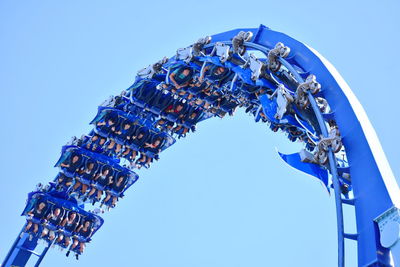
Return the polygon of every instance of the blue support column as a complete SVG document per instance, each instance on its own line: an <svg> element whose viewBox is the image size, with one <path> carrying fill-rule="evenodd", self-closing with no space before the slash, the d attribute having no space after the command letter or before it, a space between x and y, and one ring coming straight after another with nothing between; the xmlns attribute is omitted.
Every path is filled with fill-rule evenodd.
<svg viewBox="0 0 400 267"><path fill-rule="evenodd" d="M34 267L39 266L39 265L43 259L47 252L50 246L45 247L41 253L35 252L35 248L36 248L38 244L38 240L35 236L31 241L29 238L29 234L25 233L21 231L7 255L2 264L1 267L6 267L19 266L21 267L26 265L32 256L38 257Z"/></svg>
<svg viewBox="0 0 400 267"><path fill-rule="evenodd" d="M22 238L18 236L17 240L13 245L8 254L2 265L2 267L18 266L25 266L26 264L29 260L32 255L38 256L36 255L38 254L34 252L35 247L36 248L38 240L37 238L33 238L32 240L29 240L29 235L25 233L24 233L22 237Z"/></svg>

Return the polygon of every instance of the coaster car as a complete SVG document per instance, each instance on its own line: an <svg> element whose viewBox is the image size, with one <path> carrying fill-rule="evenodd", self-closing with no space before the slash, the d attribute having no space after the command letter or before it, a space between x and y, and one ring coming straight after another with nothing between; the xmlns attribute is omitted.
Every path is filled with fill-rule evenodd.
<svg viewBox="0 0 400 267"><path fill-rule="evenodd" d="M128 178L128 184L133 184L138 179L138 175L126 168L119 165L116 161L109 157L96 153L92 152L80 147L74 146L64 146L62 150L62 154L59 160L55 166L61 168L64 174L72 178L79 179L79 182L89 185L93 185L100 190L104 190L106 185L95 181L95 177L97 173L101 172L105 168L109 168L113 174L114 177L120 174L125 174ZM91 163L95 165L90 173L86 173L84 168L82 168L77 171L73 173L68 172L62 165L64 161L69 161L72 155L80 155L84 159L81 166L87 166Z"/></svg>
<svg viewBox="0 0 400 267"><path fill-rule="evenodd" d="M29 193L28 196L27 203L21 215L24 216L28 216L27 220L41 225L37 236L40 238L39 234L46 228L51 231L57 232L58 235L61 234L68 236L76 235L73 230L62 224L62 220L71 213L76 213L77 220L89 220L92 222L93 234L101 227L104 222L102 218L92 213L86 211L82 208L78 207L77 203L73 202L53 196L51 192L50 193L38 191ZM37 210L40 206L45 206L44 211L40 216L36 215L31 215L33 211ZM57 209L59 209L58 220L52 220L50 215ZM48 236L42 238L49 242ZM86 242L91 241L88 238Z"/></svg>

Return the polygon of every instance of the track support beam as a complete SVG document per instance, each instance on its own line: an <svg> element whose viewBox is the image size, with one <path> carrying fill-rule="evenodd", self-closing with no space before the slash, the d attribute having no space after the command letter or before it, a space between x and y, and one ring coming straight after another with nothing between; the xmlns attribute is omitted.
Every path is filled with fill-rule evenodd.
<svg viewBox="0 0 400 267"><path fill-rule="evenodd" d="M400 266L400 241L399 243L400 237L400 209L396 207L392 207L385 212L379 216L374 220L377 224L379 228L380 236L380 242L383 247L391 250L391 258L393 262L394 266Z"/></svg>

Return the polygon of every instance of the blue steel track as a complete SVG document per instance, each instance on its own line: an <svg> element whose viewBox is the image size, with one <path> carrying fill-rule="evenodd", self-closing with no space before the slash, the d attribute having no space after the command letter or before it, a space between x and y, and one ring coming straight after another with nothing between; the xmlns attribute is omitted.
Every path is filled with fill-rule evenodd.
<svg viewBox="0 0 400 267"><path fill-rule="evenodd" d="M310 90L305 90L305 96L308 103L308 111L312 112L311 119L302 121L312 126L305 127L313 132L316 145L331 137L331 124L332 120L340 131L340 141L343 147L340 153L346 157L345 162L340 158L332 143L327 142L325 154L327 161L322 163L311 159L304 161L304 154L281 155L284 160L293 167L315 176L323 181L328 188L333 187L335 196L337 219L338 247L338 267L344 266L345 258L345 238L357 241L358 255L358 266L393 266L393 260L399 257L390 246L382 243L382 233L387 234L384 230L385 225L396 223L400 198L400 191L374 131L364 111L348 86L330 63L310 47L282 33L274 31L262 25L258 28L238 29L214 35L201 48L203 54L189 53L193 58L185 61L178 55L161 63L168 83L173 64L189 65L196 60L203 64L200 74L206 64L217 64L231 70L235 75L230 88L232 89L236 81L262 87L273 87L275 82L262 81L261 75L253 79L249 76L256 72L248 63L248 54L257 50L265 56L261 58L262 65L269 67L258 69L272 77L276 82L289 88L294 98L299 98L295 88L307 83L309 75L315 75L321 89L315 94ZM25 266L31 256L37 256L36 267L40 264L49 248L50 244L41 252L34 252L38 242L38 237L31 238L22 230L1 266ZM255 100L244 99L238 100L245 107L252 107L257 121L270 122L276 120L267 114L270 106L277 104L270 101L274 97L260 93ZM151 128L155 125L145 124L151 122L163 111L153 109L151 113L147 108L149 103L140 103L128 97L128 99L135 108L127 113L139 117L145 115L144 124ZM355 206L357 233L344 233L343 205ZM242 32L251 33L251 38L243 40L238 46L247 50L243 54L234 50L234 40ZM210 55L217 44L228 47L230 58L226 59L217 54ZM272 53L279 42L290 49L290 54L282 56L278 55L274 58ZM184 125L189 128L199 121L217 116L202 106L202 117L191 125ZM329 112L323 112L316 98L325 99L329 106ZM167 132L172 139L167 142L164 149L173 144L179 134ZM282 78L281 68L294 80L290 82ZM276 70L271 65L273 58L280 67ZM63 201L71 201L68 196L57 195ZM144 78L139 75L137 81L154 78L149 76ZM143 148L140 152L155 156ZM316 152L311 149L307 155L311 155ZM243 58L245 64L237 63ZM117 156L107 155L111 160ZM234 94L228 90L223 94ZM94 151L99 154L107 154L100 151ZM329 173L329 178L322 177ZM389 235L398 233L394 230ZM78 201L75 205L83 205ZM105 110L111 106L105 105ZM270 89L277 90L276 86ZM397 241L397 237L392 237Z"/></svg>

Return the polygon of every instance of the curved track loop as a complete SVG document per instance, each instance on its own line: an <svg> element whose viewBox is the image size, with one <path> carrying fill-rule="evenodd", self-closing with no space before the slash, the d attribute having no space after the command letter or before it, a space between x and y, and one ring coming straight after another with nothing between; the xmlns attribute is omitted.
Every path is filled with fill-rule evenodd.
<svg viewBox="0 0 400 267"><path fill-rule="evenodd" d="M88 193L80 190L78 182L85 184L80 172L70 174L63 164L72 158L71 153L77 153L112 168L117 173L123 173L129 177L121 193L115 192L112 182L102 187L102 191L116 197L102 200L111 209L138 177L131 169L149 166L152 161L158 159L158 154L175 142L175 138L180 138L195 130L196 123L215 116L222 117L228 114L232 115L237 107L243 107L255 116L256 121L267 123L272 130L285 132L291 141L302 141L306 148L299 153L281 156L289 164L320 179L329 188L333 187L335 193L338 235L338 266L344 266L344 238L358 241L358 266L390 266L390 250L382 247L379 240L378 228L374 220L386 211L399 205L400 192L375 133L358 101L335 69L315 51L290 37L261 25L259 28L234 30L201 39L192 46L178 50L176 56L163 60L140 71L133 85L118 96L108 100L99 109L99 113L93 121L94 131L83 137L74 139L63 150L62 156L57 164L65 175L71 177L72 185L66 188L59 187L59 175L50 186L39 190L43 194L61 199L59 203L80 211L87 199ZM34 252L39 236L25 233L25 225L20 236L13 245L2 266L24 266L32 254L39 256L35 266L39 265L53 241L49 241L42 253ZM344 233L342 204L354 205L356 213L357 234ZM116 122L108 123L110 116L138 128L133 139L121 138ZM146 140L138 144L140 129L146 132ZM97 182L91 179L87 184L89 189L98 187ZM100 201L89 194L90 202ZM40 193L36 192L28 200Z"/></svg>

